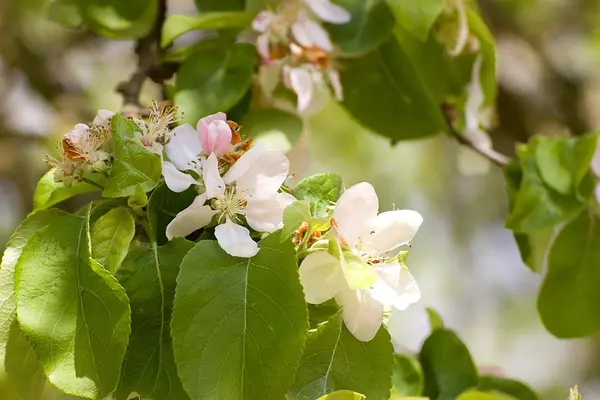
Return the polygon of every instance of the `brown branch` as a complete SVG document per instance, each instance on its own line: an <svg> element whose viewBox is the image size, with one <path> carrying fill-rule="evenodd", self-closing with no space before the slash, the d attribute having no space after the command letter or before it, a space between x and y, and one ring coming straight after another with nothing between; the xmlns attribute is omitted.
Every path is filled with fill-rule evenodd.
<svg viewBox="0 0 600 400"><path fill-rule="evenodd" d="M477 145L468 139L460 132L455 128L454 123L456 119L456 111L454 107L448 104L442 104L441 109L445 119L448 131L459 143L470 148L493 163L501 167L503 167L513 160L509 157L500 153L491 148L484 148Z"/></svg>

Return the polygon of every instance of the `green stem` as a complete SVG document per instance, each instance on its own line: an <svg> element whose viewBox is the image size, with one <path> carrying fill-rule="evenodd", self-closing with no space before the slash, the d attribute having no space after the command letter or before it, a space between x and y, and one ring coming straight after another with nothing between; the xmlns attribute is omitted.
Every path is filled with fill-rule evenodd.
<svg viewBox="0 0 600 400"><path fill-rule="evenodd" d="M87 178L83 177L82 176L82 181L86 183L96 187L101 190L104 190L104 187L93 181Z"/></svg>

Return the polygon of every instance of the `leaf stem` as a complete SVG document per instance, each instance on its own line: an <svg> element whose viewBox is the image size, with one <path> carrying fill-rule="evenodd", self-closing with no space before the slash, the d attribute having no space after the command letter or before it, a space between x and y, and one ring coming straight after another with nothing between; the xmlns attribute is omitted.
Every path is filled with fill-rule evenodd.
<svg viewBox="0 0 600 400"><path fill-rule="evenodd" d="M82 177L82 181L90 185L94 186L99 189L102 190L104 190L104 187L97 183L92 180L88 179L89 178Z"/></svg>

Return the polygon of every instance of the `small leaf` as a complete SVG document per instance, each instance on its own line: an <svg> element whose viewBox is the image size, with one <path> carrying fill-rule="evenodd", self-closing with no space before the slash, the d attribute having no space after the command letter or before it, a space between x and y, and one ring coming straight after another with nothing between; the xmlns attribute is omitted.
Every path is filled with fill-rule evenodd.
<svg viewBox="0 0 600 400"><path fill-rule="evenodd" d="M341 313L337 313L325 324L321 325L316 332L311 333L305 347L304 353L293 384L288 391L288 398L296 400L312 400L331 392L339 390L350 390L364 395L368 400L379 400L388 399L390 395L391 379L393 367L393 347L388 333L385 328L381 327L374 339L368 342L362 342L356 339L345 327L342 320Z"/></svg>
<svg viewBox="0 0 600 400"><path fill-rule="evenodd" d="M276 149L284 153L288 152L300 137L303 129L303 123L301 119L294 115L278 109L270 108L256 108L252 107L242 120L242 134L247 137L253 137L257 144L263 143L267 148Z"/></svg>
<svg viewBox="0 0 600 400"><path fill-rule="evenodd" d="M129 250L129 245L135 234L135 222L130 212L125 207L120 207L111 210L106 214L99 218L93 226L91 233L92 257L109 271L114 274L125 258Z"/></svg>
<svg viewBox="0 0 600 400"><path fill-rule="evenodd" d="M304 222L309 222L311 218L309 207L308 203L303 201L296 201L285 209L283 215L283 222L284 226L281 232L280 242L283 242L289 239L292 235L300 226Z"/></svg>
<svg viewBox="0 0 600 400"><path fill-rule="evenodd" d="M198 194L196 190L192 188L180 193L176 193L169 190L166 184L162 183L151 194L148 205L148 215L153 234L158 245L164 244L168 241L165 234L167 225L173 220L176 215L190 205Z"/></svg>
<svg viewBox="0 0 600 400"><path fill-rule="evenodd" d="M430 328L432 332L438 329L443 329L444 327L444 323L442 318L440 314L434 309L430 307L426 307L426 312L427 312L430 325Z"/></svg>
<svg viewBox="0 0 600 400"><path fill-rule="evenodd" d="M499 392L512 396L518 400L538 400L539 398L535 392L522 382L516 380L491 376L480 376L478 388L485 391L493 390Z"/></svg>
<svg viewBox="0 0 600 400"><path fill-rule="evenodd" d="M483 20L479 13L472 9L467 9L467 16L470 33L479 39L480 53L483 58L481 69L481 84L485 97L484 106L495 106L496 97L497 95L496 52L494 37L486 23Z"/></svg>
<svg viewBox="0 0 600 400"><path fill-rule="evenodd" d="M235 105L246 93L251 84L254 69L257 59L255 48L249 44L237 43L229 47L193 53L188 57L179 70L177 76L174 100L177 105L184 114L184 121L195 125L200 118L221 111L226 111Z"/></svg>
<svg viewBox="0 0 600 400"><path fill-rule="evenodd" d="M134 122L126 119L117 113L112 119L111 123L113 132L114 148L114 160L106 186L102 196L112 198L133 196L136 192L138 185L146 192L150 191L157 185L162 173L161 157L145 148L142 145L135 137L136 126Z"/></svg>
<svg viewBox="0 0 600 400"><path fill-rule="evenodd" d="M324 173L310 176L299 182L293 190L293 195L299 200L304 200L308 201L312 215L318 217L324 217L328 215L327 208L339 199L342 189L342 181L339 175L331 173Z"/></svg>
<svg viewBox="0 0 600 400"><path fill-rule="evenodd" d="M42 177L38 183L34 194L33 203L33 212L49 208L74 196L99 190L99 188L93 185L83 182L75 182L68 188L62 183L55 182L54 177L54 173L55 169L51 169Z"/></svg>
<svg viewBox="0 0 600 400"><path fill-rule="evenodd" d="M500 394L476 391L468 391L459 396L456 400L518 400L511 396L507 396Z"/></svg>
<svg viewBox="0 0 600 400"><path fill-rule="evenodd" d="M418 362L409 356L398 354L394 354L394 368L392 381L393 383L392 393L399 396L417 396L421 394L423 389L423 374L420 366Z"/></svg>
<svg viewBox="0 0 600 400"><path fill-rule="evenodd" d="M361 394L352 391L344 390L340 390L342 391L337 391L321 397L317 400L364 400L367 398Z"/></svg>
<svg viewBox="0 0 600 400"><path fill-rule="evenodd" d="M65 393L91 399L102 398L113 392L117 384L130 332L130 310L126 293L113 276L95 261L90 258L88 224L86 219L71 215L64 215L49 226L36 232L24 248L15 270L15 281L17 300L17 312L19 324L38 357L50 382Z"/></svg>
<svg viewBox="0 0 600 400"><path fill-rule="evenodd" d="M279 243L280 232L278 231L259 241L260 250L256 256L248 259L229 256L221 249L216 241L200 241L191 249L183 260L177 282L171 325L176 364L183 386L192 399L271 399L282 398L293 379L307 334L308 325L306 307L299 278L295 251L291 242Z"/></svg>
<svg viewBox="0 0 600 400"><path fill-rule="evenodd" d="M600 231L596 217L584 211L581 215L566 225L560 232L554 241L548 257L548 270L543 282L538 299L538 310L543 323L550 333L560 338L584 337L600 330L600 292L597 288L600 284Z"/></svg>
<svg viewBox="0 0 600 400"><path fill-rule="evenodd" d="M128 198L128 206L132 208L141 208L145 207L148 203L148 197L147 195L140 185L137 185L134 194Z"/></svg>
<svg viewBox="0 0 600 400"><path fill-rule="evenodd" d="M192 30L209 29L245 29L250 25L254 17L253 13L238 11L225 11L223 12L206 12L195 15L170 15L166 20L163 26L161 44L162 48L167 47L178 37Z"/></svg>
<svg viewBox="0 0 600 400"><path fill-rule="evenodd" d="M117 392L117 399L126 398L129 393L134 390L144 398L154 398L164 400L184 400L189 398L185 392L178 377L173 357L173 351L170 333L170 323L176 279L182 259L193 244L183 239L175 239L164 246L141 247L132 250L117 273L117 277L129 296L132 312L132 334Z"/></svg>
<svg viewBox="0 0 600 400"><path fill-rule="evenodd" d="M393 0L387 0L387 3L391 9L398 23L404 28L423 41L426 40L433 25L444 8L444 0L425 0L415 1Z"/></svg>
<svg viewBox="0 0 600 400"><path fill-rule="evenodd" d="M117 0L86 0L77 2L86 25L97 34L104 36L110 39L121 39L140 38L146 36L151 32L158 14L158 9L159 5L158 0L129 0L125 1Z"/></svg>
<svg viewBox="0 0 600 400"><path fill-rule="evenodd" d="M424 389L423 394L433 400L453 400L464 391L478 384L478 374L470 355L469 351L453 331L442 329L437 329L424 341L419 357L424 372Z"/></svg>
<svg viewBox="0 0 600 400"><path fill-rule="evenodd" d="M337 4L341 6L351 13L351 18L348 23L340 24L328 24L327 28L331 36L332 41L338 46L344 55L352 55L368 53L374 50L391 36L395 22L394 17L385 1L381 0L368 1L362 0L338 0Z"/></svg>

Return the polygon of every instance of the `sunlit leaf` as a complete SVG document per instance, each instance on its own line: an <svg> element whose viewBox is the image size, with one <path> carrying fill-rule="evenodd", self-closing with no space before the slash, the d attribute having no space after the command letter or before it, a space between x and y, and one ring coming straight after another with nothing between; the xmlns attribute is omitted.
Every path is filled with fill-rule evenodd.
<svg viewBox="0 0 600 400"><path fill-rule="evenodd" d="M135 233L135 222L130 212L125 207L120 207L112 210L98 219L91 229L92 257L110 272L114 273L120 265L128 253L130 243Z"/></svg>
<svg viewBox="0 0 600 400"><path fill-rule="evenodd" d="M327 208L334 204L341 195L342 187L342 181L339 175L331 173L324 173L310 176L300 181L295 187L292 194L298 199L308 201L312 215L318 217L323 217L329 214Z"/></svg>
<svg viewBox="0 0 600 400"><path fill-rule="evenodd" d="M423 389L423 374L420 366L418 362L409 356L398 354L394 354L394 366L392 382L393 382L392 393L401 396L417 396L421 394Z"/></svg>
<svg viewBox="0 0 600 400"><path fill-rule="evenodd" d="M243 29L248 27L254 17L253 13L234 11L228 11L226 12L207 12L195 15L172 15L167 18L163 26L161 46L166 47L170 45L176 38L192 30L209 29Z"/></svg>
<svg viewBox="0 0 600 400"><path fill-rule="evenodd" d="M426 40L433 25L437 18L444 9L444 0L422 0L416 1L394 0L386 0L391 9L399 25L410 32L422 41Z"/></svg>
<svg viewBox="0 0 600 400"><path fill-rule="evenodd" d="M485 391L494 390L512 396L518 400L538 400L539 398L535 392L522 382L512 379L490 376L480 376L478 388Z"/></svg>
<svg viewBox="0 0 600 400"><path fill-rule="evenodd" d="M51 207L74 196L81 194L101 190L96 186L83 182L73 182L72 186L66 188L63 183L55 182L54 177L55 169L51 169L42 177L38 183L34 193L33 204L34 211L37 211Z"/></svg>

